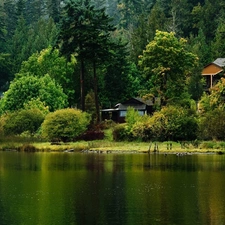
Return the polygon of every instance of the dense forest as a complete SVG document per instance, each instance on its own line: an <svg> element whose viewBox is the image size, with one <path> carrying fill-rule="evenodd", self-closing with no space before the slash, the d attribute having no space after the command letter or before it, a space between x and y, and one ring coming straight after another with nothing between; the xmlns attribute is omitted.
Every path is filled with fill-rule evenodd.
<svg viewBox="0 0 225 225"><path fill-rule="evenodd" d="M213 110L224 110L224 79L207 96L204 92L204 80L202 80L201 71L203 67L218 58L223 58L225 54L224 36L225 32L225 5L223 1L215 0L96 0L0 0L0 95L4 96L0 102L0 113L22 109L25 104L29 105L35 104L41 107L48 107L50 112L67 107L76 107L84 111L94 113L97 121L100 121L99 112L101 108L111 107L115 104L129 98L138 96L143 98L160 97L162 106L166 106L171 103L181 106L188 105L190 109L193 102L202 102L202 112L208 112L206 121L214 115ZM220 134L219 139L225 136Z"/></svg>

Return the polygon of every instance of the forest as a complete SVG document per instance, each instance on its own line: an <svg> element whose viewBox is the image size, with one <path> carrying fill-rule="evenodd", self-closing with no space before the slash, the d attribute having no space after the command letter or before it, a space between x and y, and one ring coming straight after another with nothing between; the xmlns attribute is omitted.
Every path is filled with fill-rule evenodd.
<svg viewBox="0 0 225 225"><path fill-rule="evenodd" d="M0 116L0 132L6 134L20 134L28 131L33 134L38 132L43 121L43 129L50 139L58 136L50 133L52 114L57 113L56 117L67 108L68 118L74 113L68 108L77 108L76 116L81 119L80 130L76 136L82 133L91 121L95 124L100 124L100 109L113 107L116 103L121 102L131 97L140 97L144 99L159 97L162 105L156 106L154 116L141 118L133 110L129 112L126 125L118 125L114 132L115 139L138 139L147 140L153 138L160 140L182 140L208 139L225 140L225 115L224 111L225 81L222 76L218 83L209 91L205 93L205 82L201 74L202 68L218 58L223 58L225 54L224 38L225 34L225 5L223 1L217 0L88 0L0 0ZM31 121L18 125L21 120L29 117ZM71 135L62 136L61 139L73 138L74 130Z"/></svg>

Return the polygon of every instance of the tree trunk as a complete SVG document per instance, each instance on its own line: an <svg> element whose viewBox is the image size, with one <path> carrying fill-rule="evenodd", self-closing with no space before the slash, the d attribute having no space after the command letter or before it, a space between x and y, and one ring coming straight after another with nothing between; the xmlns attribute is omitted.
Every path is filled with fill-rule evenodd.
<svg viewBox="0 0 225 225"><path fill-rule="evenodd" d="M81 59L80 74L80 87L81 103L81 110L84 111L85 111L85 103L84 88L84 63L82 59Z"/></svg>
<svg viewBox="0 0 225 225"><path fill-rule="evenodd" d="M97 125L100 121L100 112L98 100L98 94L97 83L98 85L96 70L96 64L94 60L93 65L94 81L94 89L95 101L96 115Z"/></svg>

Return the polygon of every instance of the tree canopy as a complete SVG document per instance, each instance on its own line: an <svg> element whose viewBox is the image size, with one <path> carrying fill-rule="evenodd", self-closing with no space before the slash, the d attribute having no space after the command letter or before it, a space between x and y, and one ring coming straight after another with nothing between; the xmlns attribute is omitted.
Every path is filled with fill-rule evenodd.
<svg viewBox="0 0 225 225"><path fill-rule="evenodd" d="M44 106L48 106L50 111L54 111L58 109L64 108L67 104L67 96L63 92L61 86L56 83L48 74L42 77L36 77L31 74L26 74L26 76L16 79L10 84L8 91L6 91L2 100L3 102L3 111L12 111L24 108L24 104L34 99L38 99L46 105Z"/></svg>
<svg viewBox="0 0 225 225"><path fill-rule="evenodd" d="M169 101L173 101L181 98L185 92L185 87L187 76L189 76L191 68L196 65L198 60L197 56L186 50L185 46L186 40L182 38L178 39L173 32L168 33L168 32L157 31L154 40L149 43L140 58L139 64L142 70L143 74L145 78L148 83L150 91L154 96L160 97L164 105Z"/></svg>

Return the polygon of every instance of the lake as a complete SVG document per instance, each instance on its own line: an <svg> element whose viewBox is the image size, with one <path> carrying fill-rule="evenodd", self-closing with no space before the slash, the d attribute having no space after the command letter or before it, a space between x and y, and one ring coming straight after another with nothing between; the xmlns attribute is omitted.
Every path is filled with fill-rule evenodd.
<svg viewBox="0 0 225 225"><path fill-rule="evenodd" d="M109 225L138 225L198 225L225 225L225 155L196 154L183 156L156 154L108 154L56 153L34 153L0 152L0 225Z"/></svg>

